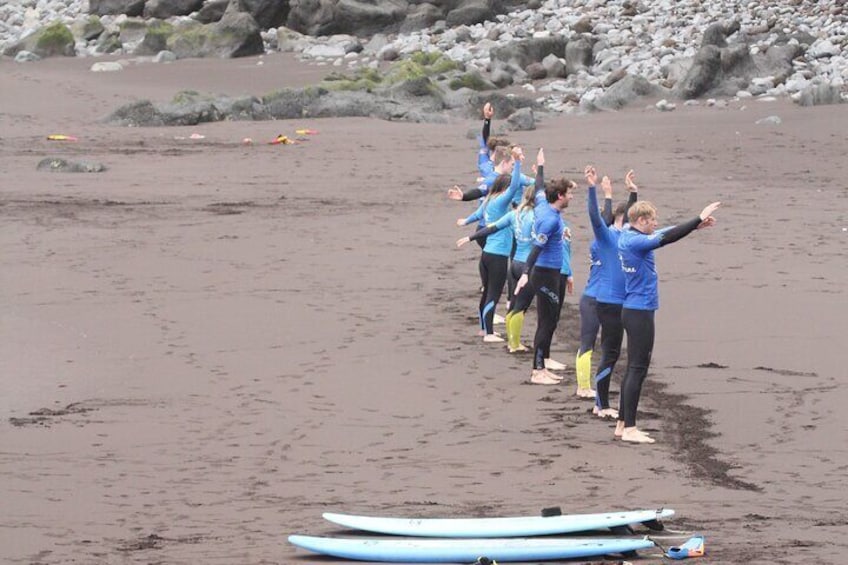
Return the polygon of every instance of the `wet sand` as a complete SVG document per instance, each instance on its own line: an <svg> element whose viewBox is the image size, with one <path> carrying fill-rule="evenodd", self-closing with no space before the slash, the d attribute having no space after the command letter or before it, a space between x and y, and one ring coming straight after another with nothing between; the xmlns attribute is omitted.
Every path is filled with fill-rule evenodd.
<svg viewBox="0 0 848 565"><path fill-rule="evenodd" d="M219 123L177 128L115 128L96 121L132 99L168 100L180 90L261 95L280 87L310 85L327 71L277 54L259 59L132 65L120 73L90 73L91 60L49 60L24 66L0 60L0 274L0 562L18 564L98 563L252 564L329 562L287 545L286 535L341 533L319 516L325 511L428 517L521 515L558 505L567 513L670 506L678 513L656 540L672 545L699 531L707 537L707 563L841 563L848 547L848 514L843 486L848 470L848 432L840 408L848 399L845 372L846 266L848 105L803 109L786 102L733 102L728 109L682 106L668 114L636 107L617 113L543 119L535 131L514 133L529 155L544 146L550 175L564 174L577 181L586 162L614 178L618 198L623 198L623 173L636 168L642 196L659 206L661 225L689 218L712 200L722 200L717 225L658 252L661 300L653 362L639 422L658 439L656 446L625 445L612 439L612 424L593 418L590 404L573 396L574 374L569 369L562 387L527 386L530 358L513 356L476 338L477 247L453 248L465 231L453 225L472 205L447 201L445 188L474 180L474 119L434 125L351 119ZM565 306L552 355L574 367L578 298L586 276L589 229L582 187L566 214L574 234L576 290ZM36 164L47 156L103 162L109 170L98 174L37 173ZM268 145L264 142L302 127L320 132L295 146ZM52 132L79 136L76 144L46 141ZM769 114L781 116L781 125L756 125ZM531 341L535 314L525 324L525 341ZM658 550L638 562L661 563ZM616 401L621 363L612 386Z"/></svg>

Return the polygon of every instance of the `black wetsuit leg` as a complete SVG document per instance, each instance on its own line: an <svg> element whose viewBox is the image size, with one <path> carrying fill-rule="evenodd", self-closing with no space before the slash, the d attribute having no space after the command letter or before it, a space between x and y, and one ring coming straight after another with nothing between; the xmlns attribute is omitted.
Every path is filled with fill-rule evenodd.
<svg viewBox="0 0 848 565"><path fill-rule="evenodd" d="M596 401L600 409L609 409L609 390L613 371L620 355L624 329L622 321L622 305L616 304L597 302L597 313L601 326L601 346L602 350L600 363L595 376L596 392L597 390Z"/></svg>
<svg viewBox="0 0 848 565"><path fill-rule="evenodd" d="M578 355L588 351L594 350L595 344L600 326L600 322L596 308L597 303L595 298L584 294L581 297L579 305L580 317L580 343Z"/></svg>
<svg viewBox="0 0 848 565"><path fill-rule="evenodd" d="M545 367L544 362L546 355L550 350L553 335L557 325L560 308L559 290L560 274L558 269L539 267L534 267L531 279L537 301L537 329L534 340L534 352L533 369L541 369Z"/></svg>
<svg viewBox="0 0 848 565"><path fill-rule="evenodd" d="M622 385L620 419L624 421L625 427L634 427L636 423L636 414L641 393L642 386L647 374L650 364L655 334L655 310L638 310L622 308L622 322L627 336L628 344L627 348L628 358L627 370Z"/></svg>
<svg viewBox="0 0 848 565"><path fill-rule="evenodd" d="M486 279L484 283L485 290L481 298L480 309L480 315L485 333L490 334L494 333L494 315L496 306L503 291L507 275L508 257L489 253L484 251L481 258L481 278L485 269Z"/></svg>

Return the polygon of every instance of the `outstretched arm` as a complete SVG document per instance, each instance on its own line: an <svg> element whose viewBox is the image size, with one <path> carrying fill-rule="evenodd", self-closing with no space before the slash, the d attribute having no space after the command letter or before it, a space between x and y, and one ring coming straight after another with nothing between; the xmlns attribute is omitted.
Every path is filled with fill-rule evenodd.
<svg viewBox="0 0 848 565"><path fill-rule="evenodd" d="M457 185L455 185L448 190L447 197L452 200L459 201L471 201L484 197L488 192L488 184L484 182L475 187L464 191Z"/></svg>
<svg viewBox="0 0 848 565"><path fill-rule="evenodd" d="M676 242L700 227L709 227L715 224L715 219L711 215L720 207L720 202L715 202L705 207L697 217L662 232L660 236L660 247Z"/></svg>

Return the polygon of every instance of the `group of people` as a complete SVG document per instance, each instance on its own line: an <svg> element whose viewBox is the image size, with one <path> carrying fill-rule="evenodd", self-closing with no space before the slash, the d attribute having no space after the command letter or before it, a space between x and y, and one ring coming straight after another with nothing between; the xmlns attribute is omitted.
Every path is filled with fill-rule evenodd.
<svg viewBox="0 0 848 565"><path fill-rule="evenodd" d="M510 144L508 140L490 135L494 108L487 102L483 108L483 127L478 155L479 184L465 192L456 185L448 190L448 199L480 202L473 214L457 220L457 226L476 225L476 232L457 241L458 248L474 240L482 249L479 265L481 288L479 311L480 334L485 343L504 343L511 354L532 351L532 367L529 383L540 385L560 385L565 365L550 358L550 349L566 294L573 294L571 231L562 214L572 200L578 184L565 178L544 179L545 151L539 148L531 177L523 173L525 157L522 148ZM589 250L590 262L589 276L580 300L580 342L576 357L577 397L595 399L594 415L616 421L614 436L622 441L640 444L655 443L655 439L635 425L642 385L648 373L654 341L654 314L658 307L658 282L653 251L681 239L693 231L714 225L719 202L712 203L689 221L658 230L657 209L649 202L639 199L634 170L624 176L629 198L613 209L611 180L606 175L599 180L605 198L601 207L597 197L598 173L590 164L583 169L587 192L587 209L594 237ZM627 335L627 366L622 378L618 408L609 406L610 380ZM537 323L532 349L521 343L525 313L536 299ZM496 308L506 287L507 314L504 318L506 340L494 331ZM593 375L592 358L599 331L601 336L601 360Z"/></svg>

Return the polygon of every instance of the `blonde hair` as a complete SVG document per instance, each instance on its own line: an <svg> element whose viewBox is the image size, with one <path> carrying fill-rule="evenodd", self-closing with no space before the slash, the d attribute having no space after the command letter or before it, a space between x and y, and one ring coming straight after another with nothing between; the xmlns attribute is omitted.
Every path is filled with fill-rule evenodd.
<svg viewBox="0 0 848 565"><path fill-rule="evenodd" d="M642 200L635 203L629 208L627 216L630 224L634 224L641 218L650 218L656 216L657 210L655 206L649 201Z"/></svg>

